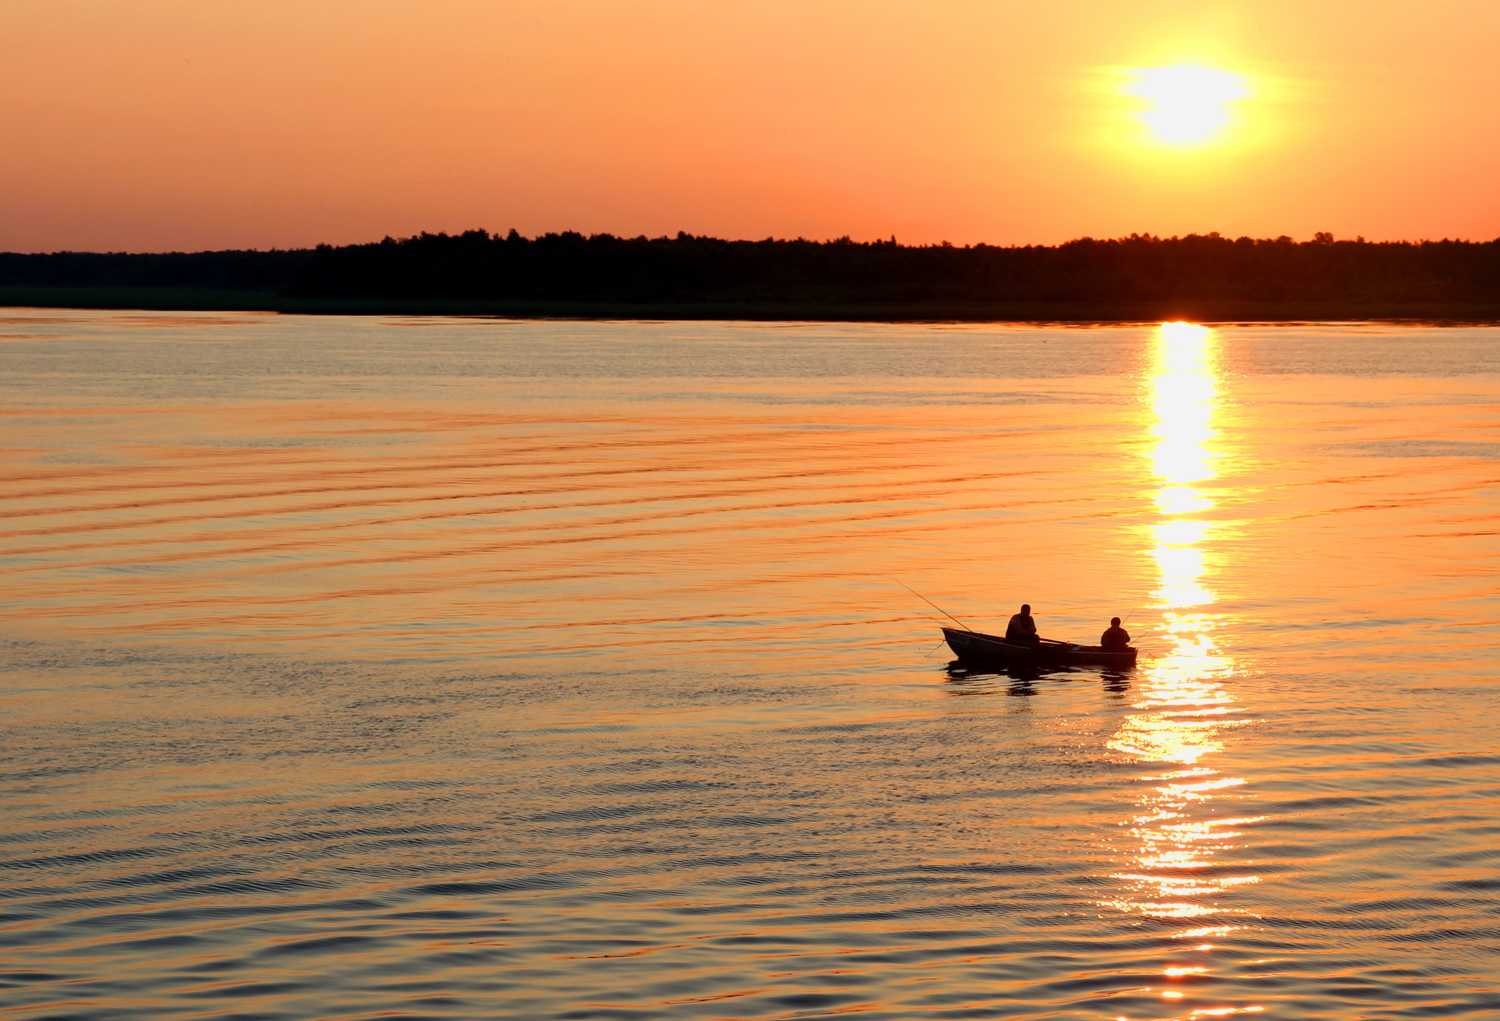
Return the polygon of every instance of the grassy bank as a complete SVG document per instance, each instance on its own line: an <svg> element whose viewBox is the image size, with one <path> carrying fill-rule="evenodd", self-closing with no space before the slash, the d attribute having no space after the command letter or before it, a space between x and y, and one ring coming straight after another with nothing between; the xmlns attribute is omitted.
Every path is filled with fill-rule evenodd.
<svg viewBox="0 0 1500 1021"><path fill-rule="evenodd" d="M704 320L874 322L1020 322L1133 323L1183 319L1201 322L1390 321L1449 323L1500 323L1500 303L1265 302L1172 300L1132 303L1058 303L1036 302L974 303L622 303L416 299L287 298L273 293L179 288L113 288L0 286L0 306L13 307L179 311L260 311L293 314L356 315L467 316L633 320Z"/></svg>

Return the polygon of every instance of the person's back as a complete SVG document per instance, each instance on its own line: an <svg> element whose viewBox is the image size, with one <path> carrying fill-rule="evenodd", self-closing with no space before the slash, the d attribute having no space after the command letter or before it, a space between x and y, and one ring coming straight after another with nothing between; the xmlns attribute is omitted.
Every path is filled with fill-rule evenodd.
<svg viewBox="0 0 1500 1021"><path fill-rule="evenodd" d="M1111 619L1110 626L1101 636L1100 646L1105 651L1123 651L1129 646L1130 634L1122 628L1120 618L1115 617Z"/></svg>
<svg viewBox="0 0 1500 1021"><path fill-rule="evenodd" d="M1035 622L1030 612L1030 604L1023 604L1019 612L1010 618L1005 636L1006 640L1031 644L1037 644L1039 639Z"/></svg>

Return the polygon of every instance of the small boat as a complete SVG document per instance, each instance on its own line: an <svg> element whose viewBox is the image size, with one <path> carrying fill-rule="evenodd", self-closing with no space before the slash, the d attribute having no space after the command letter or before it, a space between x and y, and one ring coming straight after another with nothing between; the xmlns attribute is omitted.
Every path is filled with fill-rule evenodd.
<svg viewBox="0 0 1500 1021"><path fill-rule="evenodd" d="M1043 639L1038 645L1007 641L1003 638L968 630L944 628L943 633L947 643L959 660L970 662L983 662L1040 668L1074 665L1093 665L1127 669L1135 666L1138 650L1132 646L1122 650L1106 650L1099 646L1085 646Z"/></svg>

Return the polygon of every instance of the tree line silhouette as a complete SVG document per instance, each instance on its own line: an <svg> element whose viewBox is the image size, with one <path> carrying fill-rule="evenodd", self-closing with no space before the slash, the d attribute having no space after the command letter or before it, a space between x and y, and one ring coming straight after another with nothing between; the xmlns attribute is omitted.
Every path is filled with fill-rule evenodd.
<svg viewBox="0 0 1500 1021"><path fill-rule="evenodd" d="M187 253L95 253L67 251L41 254L0 253L0 285L27 287L151 288L191 288L278 294L288 286L313 255L312 249L295 250L236 250Z"/></svg>
<svg viewBox="0 0 1500 1021"><path fill-rule="evenodd" d="M1226 238L1216 233L1165 238L1139 234L1117 239L1082 238L1054 246L902 245L892 239L872 242L788 240L733 241L684 233L658 238L551 233L532 238L473 230L457 234L431 233L373 243L291 250L143 254L62 252L46 254L0 253L0 284L75 287L181 287L269 293L291 298L414 299L622 303L717 303L922 304L1047 302L1114 303L1190 299L1248 302L1329 301L1394 303L1493 302L1500 300L1500 241L1373 242L1318 234L1313 240Z"/></svg>

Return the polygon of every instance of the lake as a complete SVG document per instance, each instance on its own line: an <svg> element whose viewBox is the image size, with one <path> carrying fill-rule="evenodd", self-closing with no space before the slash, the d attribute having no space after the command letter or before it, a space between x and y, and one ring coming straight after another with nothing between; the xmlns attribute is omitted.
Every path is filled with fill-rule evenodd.
<svg viewBox="0 0 1500 1021"><path fill-rule="evenodd" d="M1349 324L1108 326L544 322L1 309L0 726L0 1019L773 1019L850 1015L870 1019L1492 1019L1500 1015L1500 692L1496 684L1500 471L1500 328ZM938 629L949 617L994 631L1028 601L1045 636L1092 642L1117 614L1142 652L1136 670L1013 677L952 667Z"/></svg>

